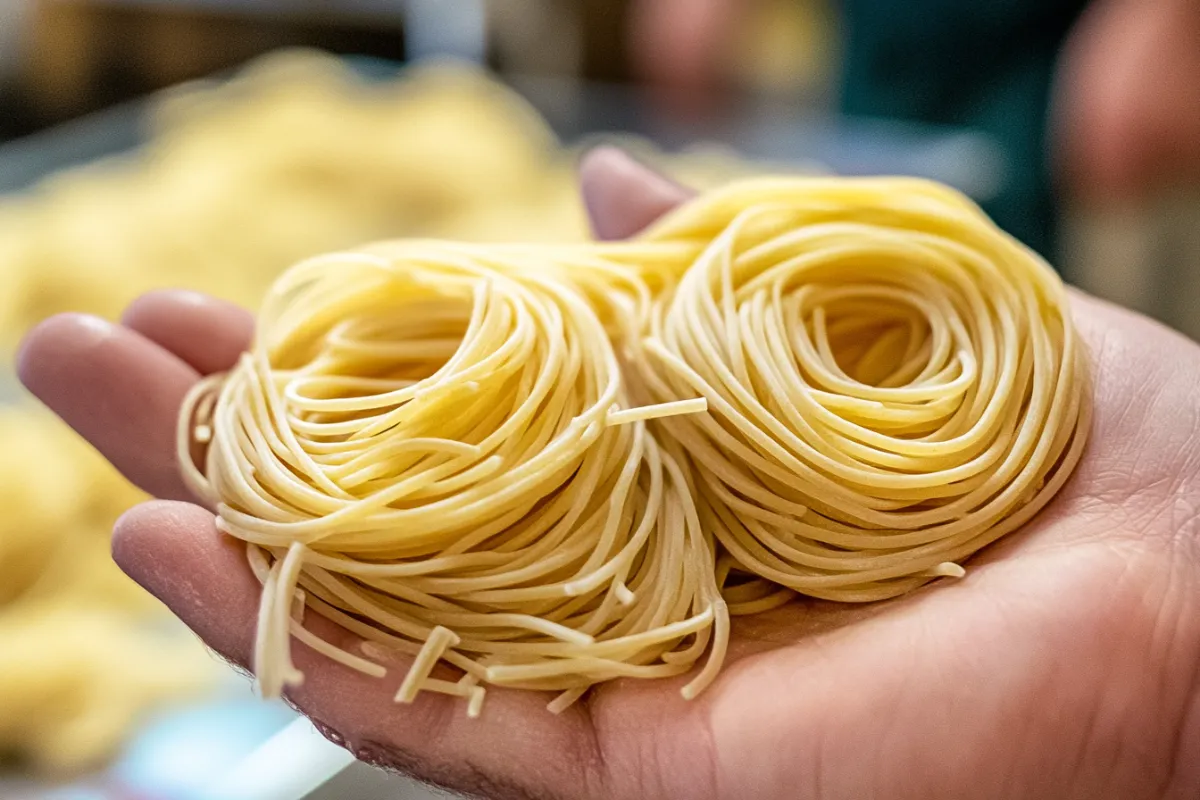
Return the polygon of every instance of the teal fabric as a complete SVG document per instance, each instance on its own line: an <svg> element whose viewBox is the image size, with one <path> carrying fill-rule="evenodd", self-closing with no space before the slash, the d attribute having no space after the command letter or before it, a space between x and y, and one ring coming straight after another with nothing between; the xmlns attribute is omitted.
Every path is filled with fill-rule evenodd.
<svg viewBox="0 0 1200 800"><path fill-rule="evenodd" d="M842 102L845 113L971 127L990 135L1005 151L1008 170L1005 188L984 208L1001 226L1045 255L1053 254L1056 213L1047 160L1047 111L1057 54L1068 31L1087 0L842 0L844 43Z"/></svg>

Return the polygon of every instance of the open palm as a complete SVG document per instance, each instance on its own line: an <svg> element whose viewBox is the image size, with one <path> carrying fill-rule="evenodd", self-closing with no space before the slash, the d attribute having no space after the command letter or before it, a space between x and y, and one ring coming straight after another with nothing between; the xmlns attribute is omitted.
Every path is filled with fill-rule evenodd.
<svg viewBox="0 0 1200 800"><path fill-rule="evenodd" d="M448 787L493 798L1070 798L1200 798L1200 554L1196 539L1200 492L1200 347L1137 315L1076 294L1074 312L1093 357L1097 413L1092 443L1074 479L1034 522L969 563L967 578L884 603L858 607L803 600L759 617L736 620L730 658L722 677L699 699L686 703L677 692L682 681L618 681L601 686L560 717L546 712L544 695L492 689L480 720L469 720L456 700L424 693L412 707L391 702L402 668L383 681L366 678L296 645L296 662L308 677L290 698L330 736L364 758ZM227 659L245 665L251 651L258 589L236 542L217 534L211 513L190 503L174 460L175 419L183 396L200 375L227 368L249 341L253 321L246 312L194 294L158 293L135 302L120 327L75 314L50 319L29 336L19 364L25 383L134 481L161 499L132 510L117 525L113 548L119 564ZM585 196L598 233L609 238L631 234L684 197L684 192L610 150L594 154L584 165Z"/></svg>

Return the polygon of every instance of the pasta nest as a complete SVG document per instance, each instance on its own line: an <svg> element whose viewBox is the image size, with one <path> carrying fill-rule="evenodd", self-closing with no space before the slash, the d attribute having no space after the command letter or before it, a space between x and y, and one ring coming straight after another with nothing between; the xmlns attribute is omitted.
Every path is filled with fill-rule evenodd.
<svg viewBox="0 0 1200 800"><path fill-rule="evenodd" d="M690 698L715 678L729 639L729 615L761 612L797 594L856 603L895 597L940 577L964 575L962 560L1029 520L1062 487L1083 453L1090 417L1087 371L1063 284L1044 260L996 228L978 208L951 189L915 179L809 179L742 181L697 197L630 242L557 245L473 245L425 240L384 243L303 262L279 279L264 306L255 346L229 374L210 377L194 390L180 420L180 455L190 485L217 509L220 529L246 542L250 565L264 586L255 667L266 694L301 680L290 659L291 636L366 674L384 675L387 647L414 656L395 697L408 702L422 689L462 696L476 715L487 684L558 692L550 707L559 711L597 682L624 676L650 678L696 671L682 693ZM306 606L365 640L357 652L338 648L308 630L302 616ZM439 661L457 669L443 678Z"/></svg>
<svg viewBox="0 0 1200 800"><path fill-rule="evenodd" d="M384 675L379 665L327 643L304 628L299 611L306 605L372 642L367 654L389 648L419 656L396 699L411 700L420 688L468 697L474 714L484 694L478 682L563 692L557 705L568 704L594 683L620 676L654 677L684 673L705 653L715 628L721 640L688 694L707 682L717 667L729 623L712 571L713 541L702 532L682 469L639 419L623 425L613 414L628 402L618 361L598 314L569 283L491 258L485 248L412 241L314 259L294 268L276 285L261 314L261 339L228 376L216 376L197 387L182 419L181 444L208 444L200 466L184 453L188 482L218 508L220 529L247 542L250 563L264 587L255 665L264 693L273 695L302 678L291 663L289 636L369 674ZM439 658L465 671L461 682L442 681L428 673Z"/></svg>
<svg viewBox="0 0 1200 800"><path fill-rule="evenodd" d="M974 205L953 191L921 180L768 180L739 185L685 208L644 237L649 242L699 241L704 248L676 282L660 290L646 327L640 375L656 401L699 395L707 398L708 414L672 417L662 423L683 448L696 475L702 523L742 568L806 595L841 601L872 601L903 594L940 575L962 576L960 561L1029 520L1062 487L1083 452L1090 421L1085 357L1071 319L1065 287L1040 257L996 228Z"/></svg>

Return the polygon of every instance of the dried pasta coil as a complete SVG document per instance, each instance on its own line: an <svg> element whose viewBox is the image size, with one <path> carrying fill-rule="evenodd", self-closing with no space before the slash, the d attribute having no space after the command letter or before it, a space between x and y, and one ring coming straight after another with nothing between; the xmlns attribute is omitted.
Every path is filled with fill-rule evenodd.
<svg viewBox="0 0 1200 800"><path fill-rule="evenodd" d="M180 455L191 486L217 508L220 529L246 542L250 564L264 585L254 666L264 693L271 696L303 679L289 657L291 637L367 674L382 676L378 647L416 655L396 698L408 702L422 689L464 696L476 714L487 684L560 691L552 707L563 708L596 682L622 676L653 677L685 673L708 653L707 665L683 691L690 696L710 680L719 666L728 629L727 614L713 575L713 541L704 535L683 471L647 430L646 415L704 409L694 401L664 409L629 409L616 356L597 314L578 291L546 272L504 267L484 248L411 241L311 260L292 269L276 284L263 309L256 343L235 368L196 387L181 418ZM359 634L370 643L365 652L347 652L321 640L303 626L305 606ZM431 673L438 660L461 669L463 679L450 682ZM196 443L207 451L193 461Z"/></svg>
<svg viewBox="0 0 1200 800"><path fill-rule="evenodd" d="M748 181L697 199L644 235L645 244L694 242L705 248L692 264L661 290L645 323L637 375L658 402L699 394L708 400L708 414L668 419L662 423L686 451L696 478L701 519L742 569L810 596L846 601L871 601L899 595L941 575L962 575L958 562L1027 521L1056 494L1082 455L1090 420L1086 367L1063 284L1043 259L999 230L970 201L934 183L902 179L803 179Z"/></svg>

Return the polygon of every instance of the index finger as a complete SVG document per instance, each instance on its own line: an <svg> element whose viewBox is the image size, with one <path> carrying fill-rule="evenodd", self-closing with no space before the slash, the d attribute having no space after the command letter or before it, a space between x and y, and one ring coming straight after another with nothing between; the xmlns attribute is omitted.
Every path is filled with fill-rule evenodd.
<svg viewBox="0 0 1200 800"><path fill-rule="evenodd" d="M250 316L234 306L194 295L160 294L131 306L131 328L83 314L62 314L42 322L25 338L18 356L18 374L26 387L138 486L160 499L195 500L183 483L176 455L176 423L184 397L201 376L201 372L229 368L249 342Z"/></svg>

